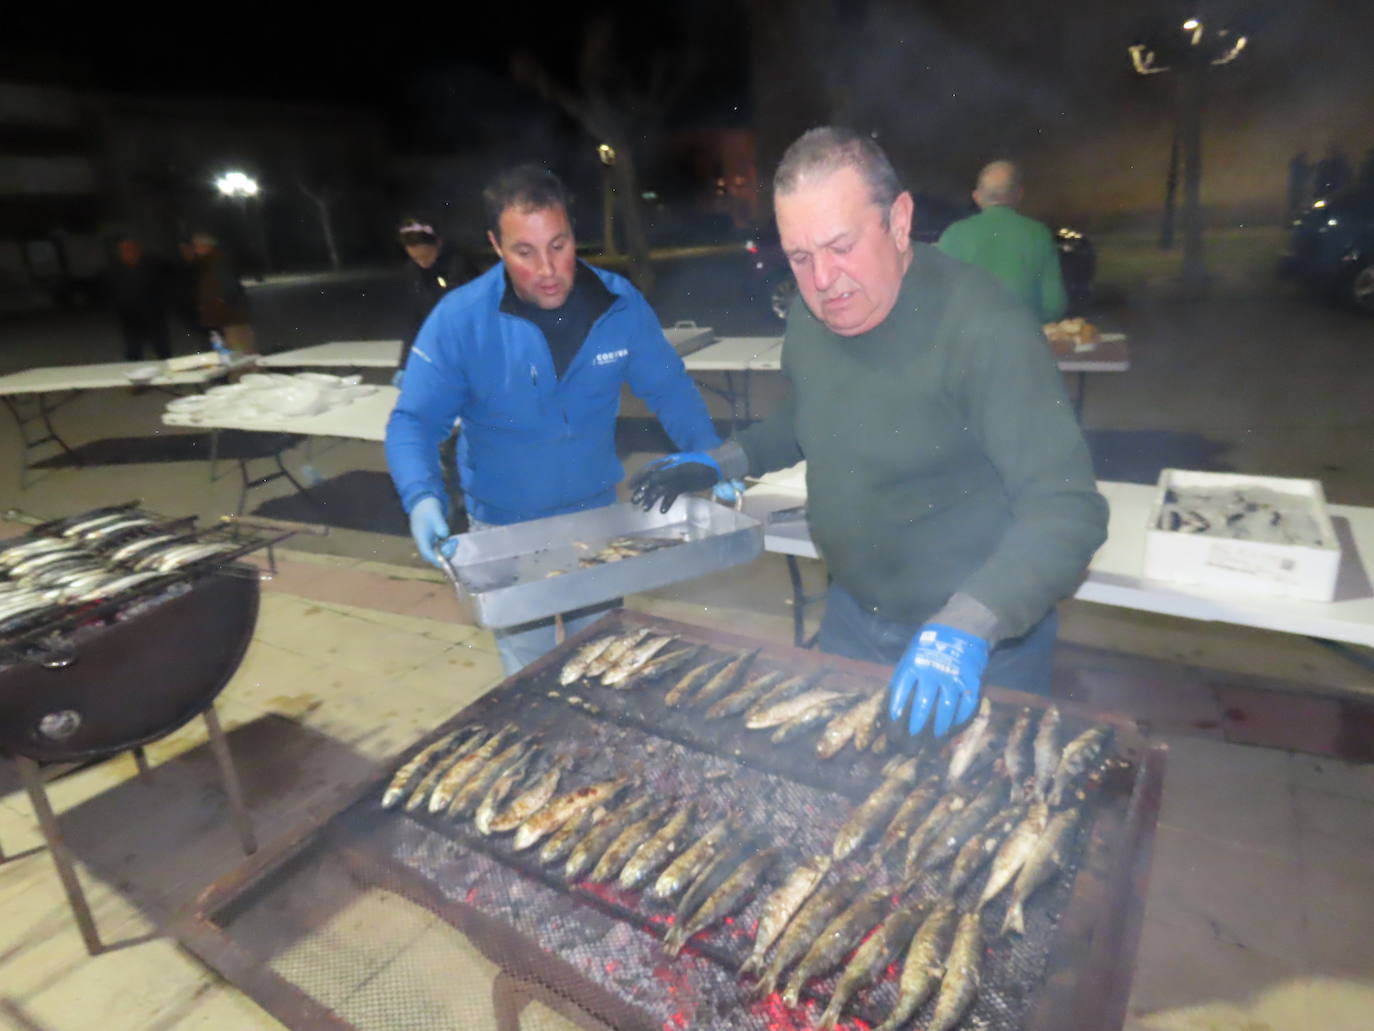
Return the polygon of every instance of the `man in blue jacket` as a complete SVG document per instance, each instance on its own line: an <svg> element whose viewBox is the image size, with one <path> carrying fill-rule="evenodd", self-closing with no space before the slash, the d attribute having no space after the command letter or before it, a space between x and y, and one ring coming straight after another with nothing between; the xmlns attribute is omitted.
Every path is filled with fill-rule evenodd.
<svg viewBox="0 0 1374 1031"><path fill-rule="evenodd" d="M678 448L699 453L719 445L704 402L643 296L624 277L577 262L566 193L560 181L545 169L526 164L499 175L484 191L489 240L501 261L478 278L444 296L424 322L411 350L399 399L388 424L385 454L421 557L438 566L437 548L450 537L438 445L460 417L463 428L456 464L473 529L581 511L612 504L623 470L615 452L614 433L623 383L651 407ZM552 619L496 632L504 669L512 674L556 644ZM573 633L606 610L603 606L564 614L565 629Z"/></svg>

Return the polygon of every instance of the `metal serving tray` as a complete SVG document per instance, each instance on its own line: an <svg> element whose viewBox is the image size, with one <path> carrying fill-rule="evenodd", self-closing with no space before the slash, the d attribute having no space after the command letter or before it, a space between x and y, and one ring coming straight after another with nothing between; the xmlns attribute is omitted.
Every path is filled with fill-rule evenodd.
<svg viewBox="0 0 1374 1031"><path fill-rule="evenodd" d="M666 514L646 511L627 503L458 535L456 550L446 561L449 577L481 626L497 628L514 626L696 577L750 561L763 552L763 525L757 519L700 497L679 497ZM580 565L616 538L629 537L680 541L672 546L587 568Z"/></svg>

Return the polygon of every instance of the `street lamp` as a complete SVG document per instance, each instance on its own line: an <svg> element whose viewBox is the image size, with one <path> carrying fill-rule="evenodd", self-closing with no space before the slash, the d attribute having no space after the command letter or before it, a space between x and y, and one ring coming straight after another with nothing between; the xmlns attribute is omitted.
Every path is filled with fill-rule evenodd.
<svg viewBox="0 0 1374 1031"><path fill-rule="evenodd" d="M597 153L603 168L603 250L606 255L616 254L614 219L614 184L612 180L612 169L616 160L616 151L610 144L603 142L598 145Z"/></svg>
<svg viewBox="0 0 1374 1031"><path fill-rule="evenodd" d="M215 181L215 186L222 196L235 200L240 208L244 222L251 222L257 237L257 249L261 264L256 277L260 283L263 277L263 272L269 270L270 262L266 233L263 225L261 209L256 208L254 213L256 217L250 220L248 212L248 201L257 198L260 192L259 182L242 171L232 170L222 173Z"/></svg>

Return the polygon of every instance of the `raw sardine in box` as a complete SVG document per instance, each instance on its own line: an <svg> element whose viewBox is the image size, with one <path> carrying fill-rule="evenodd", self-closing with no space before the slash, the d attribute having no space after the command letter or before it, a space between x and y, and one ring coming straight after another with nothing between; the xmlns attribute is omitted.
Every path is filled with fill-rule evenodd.
<svg viewBox="0 0 1374 1031"><path fill-rule="evenodd" d="M1319 480L1271 477L1173 469L1163 469L1160 474L1157 497L1152 505L1146 530L1143 572L1147 578L1198 585L1233 592L1250 592L1315 601L1333 600L1342 552L1328 513L1323 488ZM1238 539L1162 529L1161 521L1169 489L1239 490L1261 488L1300 498L1317 526L1320 543L1313 546Z"/></svg>

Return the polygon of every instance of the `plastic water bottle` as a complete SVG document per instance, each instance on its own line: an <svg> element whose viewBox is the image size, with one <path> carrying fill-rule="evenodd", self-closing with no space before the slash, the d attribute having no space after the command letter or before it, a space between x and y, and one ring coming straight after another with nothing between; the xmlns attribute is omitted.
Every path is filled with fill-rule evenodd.
<svg viewBox="0 0 1374 1031"><path fill-rule="evenodd" d="M221 335L218 331L212 330L209 335L209 338L211 346L218 356L222 364L227 365L231 362L231 352L225 344Z"/></svg>

